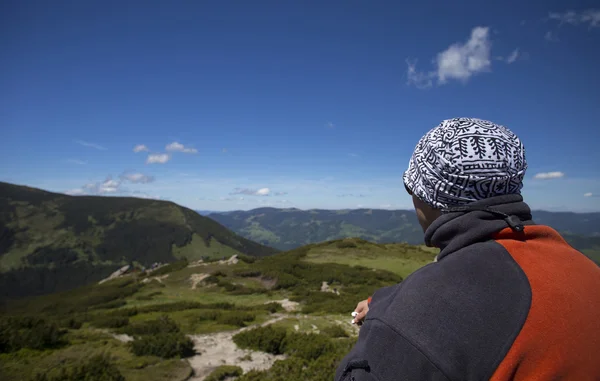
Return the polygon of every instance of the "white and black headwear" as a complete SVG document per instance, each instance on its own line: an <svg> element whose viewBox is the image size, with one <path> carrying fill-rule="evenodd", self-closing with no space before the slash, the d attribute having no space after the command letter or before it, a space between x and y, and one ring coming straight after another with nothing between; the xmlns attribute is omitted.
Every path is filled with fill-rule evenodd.
<svg viewBox="0 0 600 381"><path fill-rule="evenodd" d="M434 208L442 209L465 205L475 201L495 196L520 193L527 166L524 146L518 137L506 127L484 120L473 118L457 118L446 120L423 136L418 143L410 160L408 169L403 176L404 184L414 195Z"/></svg>

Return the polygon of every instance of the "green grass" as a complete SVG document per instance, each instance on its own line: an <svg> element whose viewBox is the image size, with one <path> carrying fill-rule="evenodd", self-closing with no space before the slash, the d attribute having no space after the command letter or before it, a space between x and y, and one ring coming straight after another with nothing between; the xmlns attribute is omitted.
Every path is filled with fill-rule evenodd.
<svg viewBox="0 0 600 381"><path fill-rule="evenodd" d="M413 272L433 261L437 251L432 249L427 250L420 247L411 246L402 244L376 244L358 241L355 248L350 247L341 249L337 247L335 243L324 245L319 245L309 250L304 260L314 263L335 263L356 266L358 265L366 267L390 271L401 276L404 279Z"/></svg>
<svg viewBox="0 0 600 381"><path fill-rule="evenodd" d="M115 362L118 368L128 381L155 381L170 380L177 381L186 379L192 372L187 362L176 360L164 361L158 357L148 356L137 357L132 354L127 345L115 339L110 334L92 330L82 329L75 331L70 331L67 335L67 339L71 342L70 346L55 350L36 351L32 350L21 350L17 352L8 354L0 354L0 378L4 381L18 381L27 380L37 373L50 373L62 366L79 363L95 355L105 353L109 355Z"/></svg>

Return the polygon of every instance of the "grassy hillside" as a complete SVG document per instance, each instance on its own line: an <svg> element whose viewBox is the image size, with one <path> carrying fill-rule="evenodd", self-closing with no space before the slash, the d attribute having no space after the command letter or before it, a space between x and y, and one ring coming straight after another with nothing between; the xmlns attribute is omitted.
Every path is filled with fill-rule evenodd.
<svg viewBox="0 0 600 381"><path fill-rule="evenodd" d="M421 244L423 240L423 233L415 215L414 211L365 209L347 210L309 210L266 208L253 209L255 210L212 213L208 216L237 233L251 240L283 250L288 250L308 244L335 239L357 237L378 243L405 242L411 244ZM562 233L569 243L592 258L599 260L600 254L600 213L570 213L535 211L533 215L536 223L548 225Z"/></svg>
<svg viewBox="0 0 600 381"><path fill-rule="evenodd" d="M0 289L4 298L60 291L102 279L121 266L134 262L146 267L155 262L171 262L183 258L193 260L242 254L261 256L273 254L276 250L245 239L212 220L171 202L119 197L71 196L0 182Z"/></svg>
<svg viewBox="0 0 600 381"><path fill-rule="evenodd" d="M146 275L136 273L103 283L54 294L11 301L5 304L0 315L0 379L34 381L76 380L82 374L94 374L97 379L126 381L176 381L186 379L192 372L199 377L211 374L214 380L223 374L243 374L240 380L331 380L336 366L356 340L357 327L350 324L350 314L357 302L371 295L376 289L399 282L412 271L432 261L436 252L429 249L400 244L380 245L356 239L310 245L288 252L260 258L241 256L241 261L218 261L197 265L182 262ZM385 260L389 261L389 269L382 269Z"/></svg>

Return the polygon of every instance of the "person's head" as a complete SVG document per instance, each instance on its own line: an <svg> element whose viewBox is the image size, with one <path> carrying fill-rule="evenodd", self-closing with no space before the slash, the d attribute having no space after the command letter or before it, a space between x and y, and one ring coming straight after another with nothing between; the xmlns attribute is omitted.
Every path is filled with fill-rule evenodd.
<svg viewBox="0 0 600 381"><path fill-rule="evenodd" d="M523 186L522 182L527 168L524 146L518 137L506 127L484 120L473 118L455 118L446 120L423 136L419 141L411 157L407 171L403 174L403 180L406 190L412 197L418 220L424 231L442 214L444 209L466 205L479 200L507 194L519 194Z"/></svg>

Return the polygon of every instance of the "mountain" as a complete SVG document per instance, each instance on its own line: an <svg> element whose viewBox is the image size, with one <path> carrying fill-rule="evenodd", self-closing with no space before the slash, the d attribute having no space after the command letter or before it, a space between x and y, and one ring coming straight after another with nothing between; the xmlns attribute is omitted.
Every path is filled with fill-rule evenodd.
<svg viewBox="0 0 600 381"><path fill-rule="evenodd" d="M60 291L102 279L120 267L133 262L145 266L158 262L167 263L183 258L195 260L205 257L220 257L241 254L260 256L274 254L277 250L251 241L235 234L220 224L193 211L171 202L124 197L72 196L48 192L43 190L0 182L0 297L14 297Z"/></svg>
<svg viewBox="0 0 600 381"><path fill-rule="evenodd" d="M288 250L308 244L347 237L356 237L378 243L403 242L411 244L423 244L423 234L414 211L400 210L359 209L351 210L310 210L266 208L259 208L248 211L237 211L213 213L208 216L237 233L251 240L283 250ZM600 213L575 213L534 211L533 216L536 223L548 225L560 232L574 247L600 262Z"/></svg>

